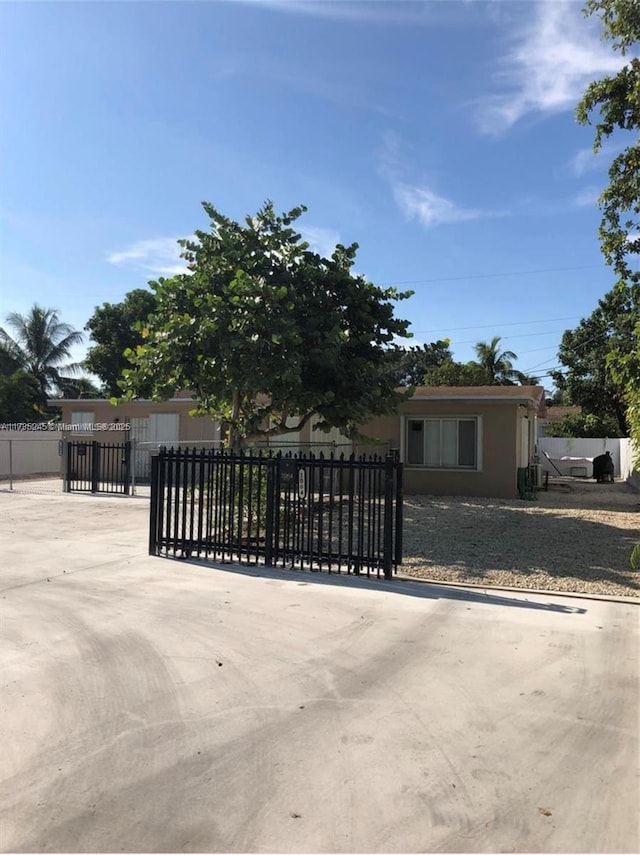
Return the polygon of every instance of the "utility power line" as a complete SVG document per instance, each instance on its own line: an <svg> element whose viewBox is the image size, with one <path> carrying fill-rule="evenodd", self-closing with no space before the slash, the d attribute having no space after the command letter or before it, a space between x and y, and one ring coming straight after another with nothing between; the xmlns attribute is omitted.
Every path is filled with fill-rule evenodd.
<svg viewBox="0 0 640 855"><path fill-rule="evenodd" d="M512 337L522 338L525 337L532 337L548 335L558 335L565 330L559 331L551 331L531 333L522 333ZM472 340L454 341L450 343L452 347L456 345L467 344L471 343L474 344L478 343L477 338ZM507 341L509 337L501 337L501 348L503 343Z"/></svg>
<svg viewBox="0 0 640 855"><path fill-rule="evenodd" d="M586 265L573 267L538 269L539 270L518 271L471 274L459 276L397 281L389 283L385 283L380 287L391 287L399 285L424 284L443 282L461 281L492 278L514 276L535 275L549 273L575 271L593 269L607 269L601 265Z"/></svg>
<svg viewBox="0 0 640 855"><path fill-rule="evenodd" d="M512 326L528 326L534 324L567 320L575 320L581 316L567 316L537 320L533 321L525 321L479 325L475 325L453 328L448 328L444 327L438 328L419 330L410 330L417 334L421 334L433 332L440 332L447 331L452 332L473 329L481 329Z"/></svg>

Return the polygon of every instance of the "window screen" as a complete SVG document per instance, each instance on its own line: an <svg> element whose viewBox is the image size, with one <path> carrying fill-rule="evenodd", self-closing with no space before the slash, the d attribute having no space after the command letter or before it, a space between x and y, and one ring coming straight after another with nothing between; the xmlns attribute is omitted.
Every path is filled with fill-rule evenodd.
<svg viewBox="0 0 640 855"><path fill-rule="evenodd" d="M430 419L411 419L407 421L407 463L435 468L476 468L478 458L477 443L478 435L476 418L467 419L447 418Z"/></svg>

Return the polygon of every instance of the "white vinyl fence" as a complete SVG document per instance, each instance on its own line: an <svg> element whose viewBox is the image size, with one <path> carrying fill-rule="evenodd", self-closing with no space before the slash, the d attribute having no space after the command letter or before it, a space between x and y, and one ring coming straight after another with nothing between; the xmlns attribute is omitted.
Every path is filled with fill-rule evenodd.
<svg viewBox="0 0 640 855"><path fill-rule="evenodd" d="M634 456L631 439L623 439L618 442L620 442L620 471L621 477L628 481L636 489L640 490L640 471L634 468Z"/></svg>
<svg viewBox="0 0 640 855"><path fill-rule="evenodd" d="M1 431L0 436L0 479L6 480L40 475L44 476L61 474L62 468L61 445L60 435L45 432Z"/></svg>
<svg viewBox="0 0 640 855"><path fill-rule="evenodd" d="M633 470L631 440L615 438L564 438L542 437L537 442L539 459L544 471L548 471L552 475L558 474L542 452L546 452L563 475L582 474L586 468L586 477L592 477L592 461L594 457L609 451L613 460L615 476L640 487L640 475ZM564 458L574 458L574 460L561 460Z"/></svg>

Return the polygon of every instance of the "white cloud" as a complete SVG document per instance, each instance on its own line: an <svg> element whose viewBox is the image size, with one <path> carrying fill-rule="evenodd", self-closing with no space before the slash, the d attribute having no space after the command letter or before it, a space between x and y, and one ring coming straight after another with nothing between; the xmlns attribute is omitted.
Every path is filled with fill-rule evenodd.
<svg viewBox="0 0 640 855"><path fill-rule="evenodd" d="M309 243L310 249L325 258L330 258L334 251L337 244L340 243L340 235L335 231L328 228L309 226L305 226L298 229L304 240Z"/></svg>
<svg viewBox="0 0 640 855"><path fill-rule="evenodd" d="M124 250L118 252L114 252L107 256L107 261L112 264L119 265L128 265L161 276L171 276L188 272L185 262L180 258L181 248L177 243L180 238L170 237L163 237L136 242Z"/></svg>
<svg viewBox="0 0 640 855"><path fill-rule="evenodd" d="M232 0L230 1L254 5L277 12L344 21L381 23L390 24L410 24L423 23L429 6L424 3L407 2L403 3L396 1L390 3L364 2L360 0Z"/></svg>
<svg viewBox="0 0 640 855"><path fill-rule="evenodd" d="M585 19L581 11L581 4L567 0L537 0L532 19L517 28L511 35L512 47L500 61L501 68L495 79L504 82L507 91L484 99L477 110L477 120L482 131L491 134L503 132L529 114L550 114L573 109L590 81L599 75L615 73L627 62L600 41L596 22Z"/></svg>
<svg viewBox="0 0 640 855"><path fill-rule="evenodd" d="M451 200L436 194L425 181L410 181L403 179L407 172L406 165L408 159L406 150L411 151L412 146L406 146L397 134L390 132L383 134L380 148L378 152L378 173L389 183L396 204L407 219L416 219L426 228L449 223L459 223L497 214L476 209L462 207Z"/></svg>
<svg viewBox="0 0 640 855"><path fill-rule="evenodd" d="M578 150L571 159L569 164L572 171L577 177L581 176L586 172L596 169L601 163L591 147Z"/></svg>
<svg viewBox="0 0 640 855"><path fill-rule="evenodd" d="M450 200L436 194L425 186L418 186L397 182L392 186L394 197L401 210L408 219L416 219L426 228L442 224L469 221L484 216L482 211L474 209L468 209L460 207Z"/></svg>
<svg viewBox="0 0 640 855"><path fill-rule="evenodd" d="M601 190L594 186L588 186L577 195L574 200L574 204L580 207L589 207L597 205Z"/></svg>
<svg viewBox="0 0 640 855"><path fill-rule="evenodd" d="M601 148L597 154L595 154L592 147L585 148L578 150L569 162L570 169L575 175L579 177L588 172L594 171L607 165L609 158L619 153L625 147L618 143L608 142L604 142Z"/></svg>

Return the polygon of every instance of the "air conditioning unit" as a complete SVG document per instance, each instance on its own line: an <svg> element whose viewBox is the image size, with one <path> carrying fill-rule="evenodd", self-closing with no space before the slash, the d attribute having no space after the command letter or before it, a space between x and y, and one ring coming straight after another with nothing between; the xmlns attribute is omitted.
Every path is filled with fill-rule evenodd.
<svg viewBox="0 0 640 855"><path fill-rule="evenodd" d="M542 464L531 464L529 468L530 477L532 484L533 488L542 488L544 483L543 473L543 469Z"/></svg>

